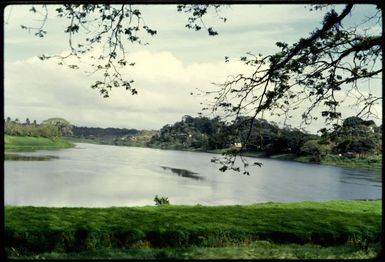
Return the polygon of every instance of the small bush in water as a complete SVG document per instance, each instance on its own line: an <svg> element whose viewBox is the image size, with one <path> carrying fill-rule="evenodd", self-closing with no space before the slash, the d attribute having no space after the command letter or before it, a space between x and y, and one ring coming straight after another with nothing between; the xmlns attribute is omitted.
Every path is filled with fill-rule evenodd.
<svg viewBox="0 0 385 262"><path fill-rule="evenodd" d="M169 205L170 203L167 197L161 197L159 198L157 194L154 199L155 204L156 206L163 205Z"/></svg>

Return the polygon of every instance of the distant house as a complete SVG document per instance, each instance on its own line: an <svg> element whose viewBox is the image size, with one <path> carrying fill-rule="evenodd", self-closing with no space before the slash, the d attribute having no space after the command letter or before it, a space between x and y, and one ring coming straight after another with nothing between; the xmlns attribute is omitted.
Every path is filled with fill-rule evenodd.
<svg viewBox="0 0 385 262"><path fill-rule="evenodd" d="M347 152L342 155L348 158L355 158L359 155L356 153L351 152Z"/></svg>
<svg viewBox="0 0 385 262"><path fill-rule="evenodd" d="M242 143L234 143L233 146L237 148L241 148L242 147Z"/></svg>

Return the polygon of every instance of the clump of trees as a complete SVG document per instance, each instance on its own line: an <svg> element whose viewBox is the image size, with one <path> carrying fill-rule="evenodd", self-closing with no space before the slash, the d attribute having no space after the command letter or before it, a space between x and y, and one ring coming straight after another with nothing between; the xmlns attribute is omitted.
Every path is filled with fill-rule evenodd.
<svg viewBox="0 0 385 262"><path fill-rule="evenodd" d="M247 144L243 145L245 151L262 151L266 153L266 155L271 155L283 153L291 153L298 154L302 145L308 140L317 136L315 136L297 128L285 127L281 128L274 122L269 122L264 119L254 119L251 124L252 117L238 117L235 122L231 125L232 129L237 131L237 136L239 141L244 141L247 139Z"/></svg>
<svg viewBox="0 0 385 262"><path fill-rule="evenodd" d="M217 117L212 119L205 117L197 117L195 118L187 115L182 118L182 120L171 125L166 125L161 128L158 134L153 136L148 144L149 147L180 149L197 149L204 150L225 148L230 146L230 142L226 139L230 134L229 127Z"/></svg>
<svg viewBox="0 0 385 262"><path fill-rule="evenodd" d="M68 135L72 133L72 125L66 120L62 118L52 118L42 121L39 125L35 120L31 123L28 117L23 123L17 118L13 120L8 116L4 121L4 134L14 136L25 136L38 137L55 138L60 137L64 135Z"/></svg>
<svg viewBox="0 0 385 262"><path fill-rule="evenodd" d="M247 123L249 117L239 117L235 123L231 124L221 121L219 117L212 118L202 117L193 117L186 115L181 120L171 125L166 125L160 129L159 133L153 136L147 146L154 147L180 149L190 149L209 150L234 148L242 146L241 141L248 135L249 127ZM249 141L245 147L246 151L262 151L269 155L281 153L299 153L301 147L305 141L315 136L294 128L279 128L276 123L271 123L263 119L258 119L254 121L249 138Z"/></svg>
<svg viewBox="0 0 385 262"><path fill-rule="evenodd" d="M300 154L305 155L311 155L313 162L320 162L327 154L331 153L349 157L361 157L370 154L376 154L378 155L382 153L381 144L382 146L382 126L377 127L373 120L366 121L356 116L346 118L343 122L342 125L334 124L331 129L324 128L318 131L322 134L319 139L307 141L301 148Z"/></svg>
<svg viewBox="0 0 385 262"><path fill-rule="evenodd" d="M330 130L325 128L320 130L321 135L310 134L300 129L287 127L281 128L274 122L269 122L263 119L254 119L251 129L249 124L250 117L240 117L232 123L227 123L221 120L217 117L212 119L205 117L193 117L186 115L179 121L171 125L169 124L162 127L158 133L153 136L147 146L152 147L175 149L188 149L203 150L226 149L225 154L232 154L239 151L243 146L243 150L250 152L264 152L266 156L281 154L292 154L296 156L308 156L310 161L319 163L323 159L329 154L334 154L346 156L363 156L369 154L378 154L382 153L381 149L382 139L381 126L377 127L373 121L367 121L355 116L346 118L341 125L335 125ZM245 146L240 142L244 141L245 137L248 137L248 142Z"/></svg>
<svg viewBox="0 0 385 262"><path fill-rule="evenodd" d="M300 155L305 155L310 156L310 162L320 163L323 158L328 154L331 153L331 148L330 144L326 144L319 140L315 139L313 140L309 140L305 142L301 148L300 153Z"/></svg>
<svg viewBox="0 0 385 262"><path fill-rule="evenodd" d="M85 138L106 137L111 137L109 136L121 137L130 135L131 136L136 135L141 131L136 129L116 128L111 128L89 127L83 127L73 126L73 135L74 137Z"/></svg>

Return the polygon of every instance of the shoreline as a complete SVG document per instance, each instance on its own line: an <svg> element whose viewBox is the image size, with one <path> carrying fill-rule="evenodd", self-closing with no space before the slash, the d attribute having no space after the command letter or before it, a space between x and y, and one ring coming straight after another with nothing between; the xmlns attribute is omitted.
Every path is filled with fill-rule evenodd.
<svg viewBox="0 0 385 262"><path fill-rule="evenodd" d="M382 170L382 154L374 158L355 158L352 159L344 157L340 157L336 155L329 154L319 163L309 161L310 157L308 156L297 156L291 153L279 154L268 156L263 152L259 152L247 151L242 154L242 156L254 158L269 159L284 161L290 161L299 163L312 164L327 166L331 166L343 168L348 168L358 170L375 172L380 174ZM165 148L144 146L130 145L118 145L97 143L97 141L85 139L81 139L84 141L71 141L77 143L86 143L104 145L135 147L163 150L190 152L217 154L221 155L226 149L201 150L197 149L183 149Z"/></svg>
<svg viewBox="0 0 385 262"><path fill-rule="evenodd" d="M4 150L4 154L14 153L29 152L39 150L53 150L71 148L75 146L75 143L87 143L101 145L147 148L153 149L179 151L205 153L222 155L227 149L200 150L201 149L178 149L170 148L150 147L142 144L120 145L100 143L97 141L90 139L64 137L55 139L51 139L40 137L27 137L5 136ZM364 158L346 158L346 157L329 154L322 159L320 163L312 162L309 156L300 156L290 153L267 156L263 151L259 152L247 151L242 154L242 156L254 158L271 159L286 161L291 161L300 163L317 164L317 165L332 166L343 168L351 168L351 169L381 173L382 169L382 155L376 156L371 156ZM17 140L16 144L8 143ZM7 160L17 160L16 158L12 159L8 158ZM17 144L19 139L21 140L20 144Z"/></svg>

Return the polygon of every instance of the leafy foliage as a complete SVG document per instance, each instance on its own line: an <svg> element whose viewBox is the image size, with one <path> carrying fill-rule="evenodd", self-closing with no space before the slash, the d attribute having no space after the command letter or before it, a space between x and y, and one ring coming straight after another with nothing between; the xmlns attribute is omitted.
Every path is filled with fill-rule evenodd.
<svg viewBox="0 0 385 262"><path fill-rule="evenodd" d="M56 117L57 118L50 118L42 122L42 125L53 126L57 127L60 134L63 135L71 135L72 133L72 125L66 120L65 119Z"/></svg>
<svg viewBox="0 0 385 262"><path fill-rule="evenodd" d="M59 60L59 65L64 65L72 69L80 69L80 63L68 63L71 57L80 62L84 55L88 55L91 61L90 65L92 69L91 74L98 74L101 78L91 85L92 88L98 90L103 97L109 97L109 92L112 88L116 88L120 87L130 91L133 95L137 94L137 90L131 86L134 80L125 79L127 78L120 73L123 68L136 65L133 61L129 61L126 56L128 43L143 45L149 44L142 40L141 32L151 36L156 35L157 31L152 29L144 23L140 9L133 8L131 4L123 4L119 6L107 4L65 4L55 9L57 18L61 19L65 19L69 22L64 32L68 35L68 44L71 51L65 55L41 55L39 58L43 60L55 58ZM33 28L22 24L21 28L31 31L36 31L35 35L43 38L48 33L43 29L48 17L48 9L46 5L43 5L42 12L37 12L43 15L42 24L40 28ZM32 7L31 11L36 13L36 8Z"/></svg>
<svg viewBox="0 0 385 262"><path fill-rule="evenodd" d="M320 143L320 140L309 140L305 142L301 148L301 152L300 153L304 155L310 155L312 158L309 160L312 162L320 163L323 158L329 153L331 152L331 149L329 145L324 144Z"/></svg>
<svg viewBox="0 0 385 262"><path fill-rule="evenodd" d="M168 199L168 197L158 197L158 195L156 195L154 199L155 205L158 206L165 205L169 205L170 203Z"/></svg>
<svg viewBox="0 0 385 262"><path fill-rule="evenodd" d="M220 9L224 7L223 6L219 4L195 4L193 5L181 4L177 6L177 11L180 12L185 12L185 13L190 15L188 18L188 22L185 26L190 29L192 29L196 31L201 31L202 27L206 29L209 35L212 36L218 35L218 32L211 27L207 27L203 20L203 18L206 14L210 12L210 9L213 9L218 17L218 18L224 22L226 22L227 18L220 16L219 15Z"/></svg>
<svg viewBox="0 0 385 262"><path fill-rule="evenodd" d="M45 120L40 124L37 124L35 119L32 124L31 124L28 118L27 118L25 123L20 123L17 118L13 121L8 116L7 120L4 120L4 134L15 136L23 136L40 137L38 136L49 138L60 137L63 135L71 134L72 130L72 125L66 120L62 118L52 118Z"/></svg>
<svg viewBox="0 0 385 262"><path fill-rule="evenodd" d="M312 113L313 109L319 106L326 106L326 110L322 111L321 115L330 121L341 117L341 113L337 109L344 98L337 100L337 93L346 92L351 92L357 88L358 80L367 79L381 74L382 70L378 61L382 54L381 41L381 35L372 35L355 27L343 27L342 22L352 11L353 5L349 3L339 15L334 9L326 13L322 27L311 33L309 37L302 39L290 46L286 43L279 42L275 44L282 50L274 55L264 56L262 54L254 55L249 52L248 56L241 57L241 61L255 70L249 75L240 74L222 84L217 84L220 88L216 95L215 102L210 109L214 111L221 109L226 112L228 117L251 113L255 119L263 113L269 112L288 118L298 109L304 110L299 106L305 101L312 101L310 105L302 114L303 119L306 124L310 124L313 118ZM371 106L382 98L371 95L366 97L362 95L358 101L363 103L363 108L359 114L371 114Z"/></svg>
<svg viewBox="0 0 385 262"><path fill-rule="evenodd" d="M249 53L239 59L252 69L250 74L239 74L231 77L226 82L217 84L219 89L208 94L214 95L213 102L203 109L214 113L218 111L224 114L224 118L236 123L241 116L251 116L248 122L248 131L241 141L242 145L238 153L227 159L222 163L232 166L237 156L246 150L252 139L254 122L260 117L267 114L279 116L286 122L295 115L301 115L303 124L311 124L313 120L317 120L319 116L314 114L314 109L321 109L321 117L324 117L327 124L341 118L340 106L348 96L353 94L356 98L355 105L359 110L357 116L377 116L371 108L383 98L373 95L370 89L366 90L360 84L364 80L380 76L383 71L380 61L383 41L380 30L366 31L366 27L374 27L380 24L382 7L378 4L377 12L362 23L347 27L343 22L352 12L353 4L347 4L339 14L332 5L325 15L321 27L314 30L308 37L299 39L296 43L291 45L281 42L275 44L281 50L274 54L266 55ZM359 143L353 147L360 151L370 147L373 143ZM314 9L319 11L324 9L325 5L317 5ZM280 140L276 146L285 146L285 141ZM226 57L225 62L231 61Z"/></svg>
<svg viewBox="0 0 385 262"><path fill-rule="evenodd" d="M220 149L230 146L226 136L230 134L230 128L223 122L219 120L219 118L210 119L206 117L197 117L195 118L187 115L182 118L182 120L171 125L164 125L159 131L159 133L153 136L148 144L151 147L169 148L178 149L197 149L201 150Z"/></svg>
<svg viewBox="0 0 385 262"><path fill-rule="evenodd" d="M64 4L55 9L56 18L60 19L67 20L67 26L64 32L68 35L68 40L69 52L64 55L51 55L43 54L38 57L42 60L45 60L54 58L59 60L58 64L76 70L81 68L85 56L92 62L83 64L91 67L89 74L98 75L98 79L90 87L97 90L105 98L109 98L109 92L114 88L123 88L128 91L133 95L139 94L137 89L133 87L134 80L128 77L122 73L123 69L131 67L135 65L135 61L131 61L127 56L127 48L131 45L137 44L144 46L150 44L144 39L148 36L153 36L157 34L157 31L146 24L141 11L131 4L112 5L108 4ZM187 13L192 12L192 16L188 18L187 28L192 28L198 31L204 26L207 30L208 34L213 36L219 34L211 27L207 28L203 21L203 17L211 7L216 11L222 7L219 5L177 5L177 11L182 12L183 10ZM44 29L48 20L49 8L44 4L40 9L33 5L30 10L33 13L40 16L42 22L40 27L32 27L25 25L21 25L21 28L34 33L37 37L44 38L48 32ZM226 18L219 17L221 20L226 21Z"/></svg>
<svg viewBox="0 0 385 262"><path fill-rule="evenodd" d="M363 119L356 117L350 117L345 119L342 126L338 125L334 125L334 129L330 132L330 140L335 143L335 147L333 149L334 152L339 153L345 153L349 152L358 154L373 153L380 154L380 148L379 146L382 142L382 135L376 127L373 121L364 121Z"/></svg>
<svg viewBox="0 0 385 262"><path fill-rule="evenodd" d="M136 129L116 128L110 128L90 127L78 126L74 126L73 129L73 136L77 137L88 138L95 137L116 136L135 135L139 133L140 131Z"/></svg>
<svg viewBox="0 0 385 262"><path fill-rule="evenodd" d="M375 125L374 121L366 121L356 116L352 116L345 119L341 125L334 124L330 130L324 128L318 131L321 133L321 137L314 140L307 141L301 149L301 155L311 155L314 162L320 162L327 154L332 153L342 155L349 157L353 157L357 155L366 155L374 154L379 155L381 152L382 136L381 129Z"/></svg>

